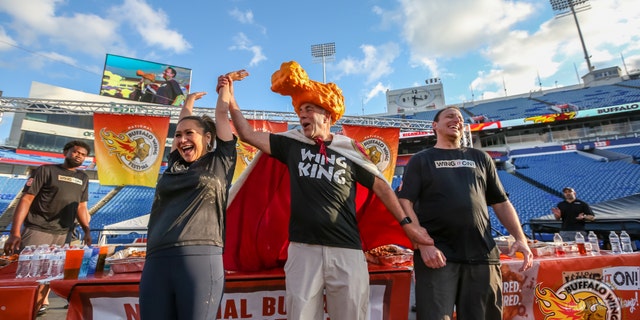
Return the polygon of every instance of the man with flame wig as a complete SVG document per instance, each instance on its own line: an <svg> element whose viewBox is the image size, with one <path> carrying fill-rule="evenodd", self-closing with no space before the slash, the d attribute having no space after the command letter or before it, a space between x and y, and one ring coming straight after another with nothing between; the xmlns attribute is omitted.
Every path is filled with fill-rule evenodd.
<svg viewBox="0 0 640 320"><path fill-rule="evenodd" d="M218 83L220 90L229 92L230 110L234 125L240 138L261 150L249 167L232 187L228 211L228 225L243 224L237 228L243 232L255 231L250 241L228 230L225 257L226 268L233 270L262 269L284 266L286 278L286 307L288 319L324 319L323 292L326 292L327 310L331 319L338 320L368 319L369 303L369 284L368 267L363 251L391 243L408 246L414 243L433 244L424 229L405 215L392 189L358 143L347 137L330 133L330 127L344 115L344 100L341 89L333 83L325 84L311 80L296 61L284 62L272 76L272 91L291 97L301 128L278 134L255 131L244 117L233 95L233 85L231 77L221 76ZM246 192L258 183L248 183L259 174L261 190ZM264 194L265 209L256 208ZM402 228L397 221L403 221Z"/></svg>

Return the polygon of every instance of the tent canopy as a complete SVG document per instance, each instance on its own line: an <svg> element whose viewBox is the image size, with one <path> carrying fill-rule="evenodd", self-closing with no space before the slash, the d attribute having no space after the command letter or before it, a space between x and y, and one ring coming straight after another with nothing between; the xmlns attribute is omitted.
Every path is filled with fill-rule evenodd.
<svg viewBox="0 0 640 320"><path fill-rule="evenodd" d="M602 202L590 206L596 217L596 221L586 223L586 230L591 230L606 236L610 230L625 230L631 235L633 239L640 239L640 194L634 194L634 195ZM528 220L533 232L548 233L553 233L559 231L561 224L552 214Z"/></svg>
<svg viewBox="0 0 640 320"><path fill-rule="evenodd" d="M99 236L99 244L102 245L106 244L106 235L124 235L132 233L144 234L145 236L147 233L147 227L149 219L149 213L138 217L116 223L109 225L105 225Z"/></svg>

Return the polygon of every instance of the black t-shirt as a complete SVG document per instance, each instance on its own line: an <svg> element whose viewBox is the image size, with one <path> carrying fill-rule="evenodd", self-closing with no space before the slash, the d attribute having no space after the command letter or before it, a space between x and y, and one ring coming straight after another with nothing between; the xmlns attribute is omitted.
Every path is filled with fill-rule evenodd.
<svg viewBox="0 0 640 320"><path fill-rule="evenodd" d="M217 147L213 152L209 152L192 163L186 163L181 157L178 151L174 150L170 155L167 169L157 183L156 190L149 221L148 229L147 250L149 254L161 249L179 246L192 245L213 245L222 247L224 243L224 230L228 192L232 179L236 161L235 136L233 140L224 142L216 138Z"/></svg>
<svg viewBox="0 0 640 320"><path fill-rule="evenodd" d="M487 206L506 201L507 196L499 180L492 159L484 152L473 148L449 149L430 148L413 155L404 171L402 187L398 197L412 201L421 225L426 228L438 249L444 253L448 261L464 263L486 263L495 264L499 263L499 253L491 234L491 228Z"/></svg>
<svg viewBox="0 0 640 320"><path fill-rule="evenodd" d="M54 165L43 165L39 167L31 174L24 187L23 192L30 194L35 195L34 199L29 209L29 213L25 219L24 226L30 228L45 232L57 234L63 234L68 233L69 229L73 227L76 216L79 203L88 201L88 187L89 181L88 177L84 172L77 170L70 170L63 168L60 164Z"/></svg>
<svg viewBox="0 0 640 320"><path fill-rule="evenodd" d="M155 96L153 97L152 102L162 104L168 105L172 104L175 99L178 95L183 94L179 84L176 80L172 79L166 81L158 88Z"/></svg>
<svg viewBox="0 0 640 320"><path fill-rule="evenodd" d="M589 205L585 202L579 199L575 199L574 201L570 203L565 200L559 203L558 203L557 207L560 209L562 222L561 230L566 231L578 231L585 230L585 220L577 220L576 218L580 213L584 213L586 215L594 215Z"/></svg>
<svg viewBox="0 0 640 320"><path fill-rule="evenodd" d="M361 249L361 242L356 219L356 208L355 199L357 182L368 188L372 187L375 179L374 175L345 157L327 147L328 162L319 154L319 146L305 143L280 135L270 134L270 144L272 156L287 165L290 177L291 201L291 216L289 226L289 241L344 248ZM325 143L330 146L331 141Z"/></svg>

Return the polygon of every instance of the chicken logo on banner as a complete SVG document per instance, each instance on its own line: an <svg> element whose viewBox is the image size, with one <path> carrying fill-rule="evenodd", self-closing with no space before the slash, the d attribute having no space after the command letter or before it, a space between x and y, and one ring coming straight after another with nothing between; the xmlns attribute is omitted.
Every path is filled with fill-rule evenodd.
<svg viewBox="0 0 640 320"><path fill-rule="evenodd" d="M545 320L559 319L576 320L582 320L601 319L605 320L621 319L621 306L618 298L613 290L606 284L596 280L590 279L579 279L566 283L555 292L549 288L543 288L538 284L535 289L535 296L540 311L545 316Z"/></svg>
<svg viewBox="0 0 640 320"><path fill-rule="evenodd" d="M144 127L136 127L124 133L115 133L111 131L107 131L103 128L99 133L105 146L108 150L110 155L114 155L122 164L135 171L141 172L150 168L156 161L160 154L160 150L159 141L152 132Z"/></svg>
<svg viewBox="0 0 640 320"><path fill-rule="evenodd" d="M238 158L241 159L245 166L248 166L250 163L254 158L258 150L258 149L252 146L251 145L240 140L239 139L236 145L236 146L238 154Z"/></svg>
<svg viewBox="0 0 640 320"><path fill-rule="evenodd" d="M376 165L381 172L384 172L389 166L391 162L392 158L391 150L390 149L382 138L377 136L368 136L362 143L370 160Z"/></svg>
<svg viewBox="0 0 640 320"><path fill-rule="evenodd" d="M578 113L575 111L571 112L569 112L554 114L549 114L529 117L524 119L525 122L529 121L535 123L546 123L560 121L570 120L576 118Z"/></svg>

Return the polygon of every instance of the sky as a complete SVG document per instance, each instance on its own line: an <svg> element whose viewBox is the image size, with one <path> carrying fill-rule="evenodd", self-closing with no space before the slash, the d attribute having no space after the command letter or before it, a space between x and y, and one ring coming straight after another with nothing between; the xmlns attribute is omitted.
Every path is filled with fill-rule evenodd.
<svg viewBox="0 0 640 320"><path fill-rule="evenodd" d="M235 93L241 109L292 112L291 99L269 91L271 75L286 61L298 61L312 80L336 83L343 91L347 116L372 115L386 112L386 91L425 85L426 78L442 79L446 105L578 84L587 72L585 57L573 15L557 17L548 0L505 1L497 0L331 0L319 1L183 0L179 1L135 0L0 0L0 89L5 97L28 97L32 81L98 94L107 53L192 69L191 91L208 91L205 97L197 101L196 107L214 108L217 96L214 89L218 75L245 68L251 75L235 85ZM619 65L623 73L640 68L640 7L635 0L590 0L590 9L577 13L578 20L591 63L596 69ZM311 56L311 45L335 42L336 55L323 64Z"/></svg>

